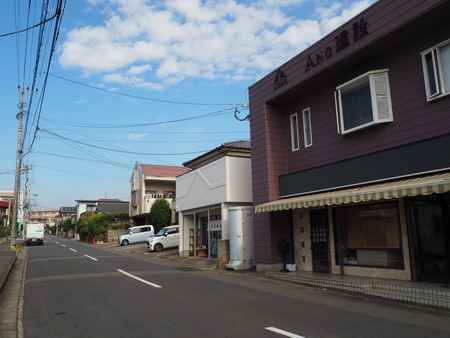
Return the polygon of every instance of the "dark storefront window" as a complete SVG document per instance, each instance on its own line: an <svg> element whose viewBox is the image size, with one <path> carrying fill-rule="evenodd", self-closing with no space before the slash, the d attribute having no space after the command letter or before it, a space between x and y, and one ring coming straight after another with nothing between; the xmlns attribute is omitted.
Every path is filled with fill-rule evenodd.
<svg viewBox="0 0 450 338"><path fill-rule="evenodd" d="M401 234L398 207L397 202L392 203L376 204L358 206L344 207L334 209L334 226L336 249L336 264L340 265L340 256L342 253L343 261L343 265L401 269L404 267L401 239Z"/></svg>

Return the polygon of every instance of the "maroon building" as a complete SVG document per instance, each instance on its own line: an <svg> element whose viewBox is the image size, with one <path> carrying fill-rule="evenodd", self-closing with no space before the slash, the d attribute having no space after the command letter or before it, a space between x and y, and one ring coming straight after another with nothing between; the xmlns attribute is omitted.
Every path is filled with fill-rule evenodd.
<svg viewBox="0 0 450 338"><path fill-rule="evenodd" d="M408 280L450 281L450 19L450 1L434 0L381 0L255 84L250 89L250 116L251 126L255 248L257 271L281 270L284 258L280 251L280 241L289 242L288 261L296 263L296 269L301 270Z"/></svg>

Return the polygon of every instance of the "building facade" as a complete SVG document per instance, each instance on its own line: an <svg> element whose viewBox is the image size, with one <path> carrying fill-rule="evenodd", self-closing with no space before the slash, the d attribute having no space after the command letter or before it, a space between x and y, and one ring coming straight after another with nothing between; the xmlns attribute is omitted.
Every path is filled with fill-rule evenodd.
<svg viewBox="0 0 450 338"><path fill-rule="evenodd" d="M170 204L172 209L171 224L178 223L177 215L173 203L175 199L175 190L176 177L189 171L191 169L184 167L170 166L143 164L136 162L130 182L130 203L129 212L130 216L137 225L151 224L150 217L150 213L152 205L157 199L162 198L166 199Z"/></svg>
<svg viewBox="0 0 450 338"><path fill-rule="evenodd" d="M252 206L251 180L251 154L249 141L238 141L223 144L215 149L183 164L192 170L178 177L176 181L176 208L179 213L180 235L180 244L179 248L180 256L198 256L217 257L217 250L220 240L229 240L229 209L235 207Z"/></svg>
<svg viewBox="0 0 450 338"><path fill-rule="evenodd" d="M30 210L29 213L29 222L32 223L44 223L46 227L47 226L52 226L56 223L60 216L59 210Z"/></svg>
<svg viewBox="0 0 450 338"><path fill-rule="evenodd" d="M289 258L295 261L297 270L408 280L450 282L450 21L445 13L450 13L450 2L435 0L380 0L260 81L250 88L253 190L254 205L255 257L258 271L280 270L283 262L278 245L284 239L290 243Z"/></svg>
<svg viewBox="0 0 450 338"><path fill-rule="evenodd" d="M81 214L85 212L90 212L93 214L101 214L108 213L123 212L127 213L129 209L129 201L124 201L117 199L99 199L97 200L77 200L76 213L76 222L79 219Z"/></svg>

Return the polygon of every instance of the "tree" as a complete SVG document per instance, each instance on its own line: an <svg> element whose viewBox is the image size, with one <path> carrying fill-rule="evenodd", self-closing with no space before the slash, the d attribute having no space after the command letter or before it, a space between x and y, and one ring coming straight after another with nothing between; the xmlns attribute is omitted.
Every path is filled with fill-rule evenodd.
<svg viewBox="0 0 450 338"><path fill-rule="evenodd" d="M151 208L150 215L152 222L152 224L155 228L155 233L161 229L166 226L170 225L171 207L169 202L165 199L156 199Z"/></svg>
<svg viewBox="0 0 450 338"><path fill-rule="evenodd" d="M62 225L63 231L67 232L72 228L75 226L72 224L72 218L69 217L69 218L63 221L61 225Z"/></svg>

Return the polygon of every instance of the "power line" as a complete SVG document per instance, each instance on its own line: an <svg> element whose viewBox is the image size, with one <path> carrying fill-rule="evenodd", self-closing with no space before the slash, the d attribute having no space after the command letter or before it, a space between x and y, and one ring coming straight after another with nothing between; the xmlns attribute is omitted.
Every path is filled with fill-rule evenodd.
<svg viewBox="0 0 450 338"><path fill-rule="evenodd" d="M114 152L130 154L139 155L162 156L169 156L186 155L209 152L211 149L196 151L191 152L171 153L148 153L138 152L123 150L108 148L94 145L79 141L74 140L57 134L45 129L42 129L42 131L54 136L59 139L60 139L72 142L90 147L109 151Z"/></svg>
<svg viewBox="0 0 450 338"><path fill-rule="evenodd" d="M43 120L57 124L70 126L74 127L93 128L129 128L149 126L162 125L171 123L175 123L195 120L217 116L222 115L228 114L234 112L235 108L229 108L222 110L204 114L193 116L180 119L163 121L157 122L148 123L130 124L114 125L100 124L91 124L74 122L62 121L46 118L42 118Z"/></svg>
<svg viewBox="0 0 450 338"><path fill-rule="evenodd" d="M123 93L102 88L90 85L66 78L64 77L49 73L48 75L61 79L65 81L73 83L90 88L109 93L124 96L138 99L151 101L165 103L185 105L208 106L216 106L227 105L236 106L236 104L226 103L209 103L187 102L168 100L166 100L151 98ZM237 106L241 106L238 103Z"/></svg>
<svg viewBox="0 0 450 338"><path fill-rule="evenodd" d="M53 20L58 14L59 16L58 10L53 16L39 23L21 30L8 33L4 34L1 34L0 37L5 37L11 35L22 33L32 29L40 26L43 25L49 21Z"/></svg>

